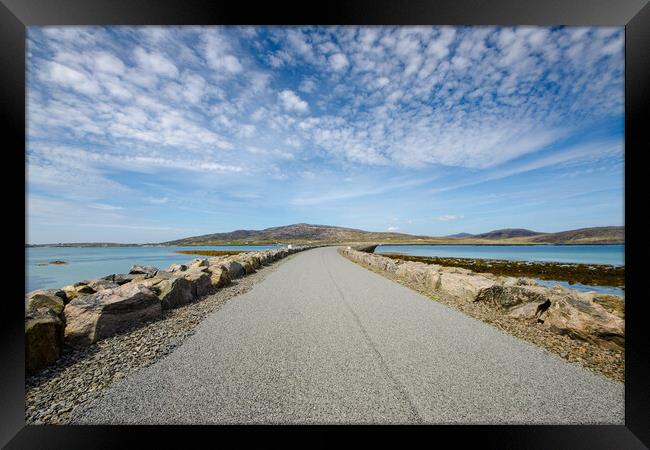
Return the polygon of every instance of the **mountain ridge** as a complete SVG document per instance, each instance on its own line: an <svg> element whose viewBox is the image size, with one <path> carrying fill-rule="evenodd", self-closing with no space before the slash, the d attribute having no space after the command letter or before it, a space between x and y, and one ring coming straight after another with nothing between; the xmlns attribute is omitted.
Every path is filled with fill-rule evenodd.
<svg viewBox="0 0 650 450"><path fill-rule="evenodd" d="M260 230L236 230L229 232L207 234L164 242L159 245L204 245L294 243L336 243L357 242L457 244L461 243L474 244L555 244L599 244L624 243L624 227L618 226L584 228L553 233L545 233L516 228L507 228L474 235L463 233L456 235L440 237L392 232L376 232L346 227L300 223L273 227Z"/></svg>

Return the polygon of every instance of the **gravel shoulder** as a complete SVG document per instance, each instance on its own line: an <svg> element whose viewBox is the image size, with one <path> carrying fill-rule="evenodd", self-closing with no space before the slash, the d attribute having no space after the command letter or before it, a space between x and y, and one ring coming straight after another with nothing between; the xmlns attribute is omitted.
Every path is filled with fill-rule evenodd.
<svg viewBox="0 0 650 450"><path fill-rule="evenodd" d="M211 313L218 310L229 300L247 292L296 255L291 255L242 278L233 280L231 285L217 289L214 293L199 300L175 309L164 310L162 318L128 332L99 341L83 349L76 349L65 346L63 355L55 364L25 379L26 401L26 424L69 424L71 416L80 405L97 398L113 383L144 367L150 366L170 354L195 332L196 327Z"/></svg>

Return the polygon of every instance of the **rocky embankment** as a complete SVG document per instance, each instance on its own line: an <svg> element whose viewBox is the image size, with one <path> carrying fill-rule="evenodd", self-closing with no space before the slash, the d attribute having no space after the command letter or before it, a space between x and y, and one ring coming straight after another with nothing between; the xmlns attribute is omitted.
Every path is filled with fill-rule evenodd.
<svg viewBox="0 0 650 450"><path fill-rule="evenodd" d="M366 248L348 247L339 250L342 255L368 268L411 287L441 302L514 335L544 347L568 360L578 363L618 381L624 381L624 298L615 296L581 292L557 286L551 288L540 286L530 279L475 272L462 268L393 259L367 252Z"/></svg>
<svg viewBox="0 0 650 450"><path fill-rule="evenodd" d="M65 347L82 348L104 339L127 332L163 317L163 312L186 305L230 284L231 280L253 273L261 267L310 247L300 247L241 253L237 255L192 260L189 264L174 264L166 270L160 270L154 267L133 266L128 274L114 274L87 281L83 281L58 289L35 290L25 296L25 339L26 373L32 374L56 362L61 356Z"/></svg>

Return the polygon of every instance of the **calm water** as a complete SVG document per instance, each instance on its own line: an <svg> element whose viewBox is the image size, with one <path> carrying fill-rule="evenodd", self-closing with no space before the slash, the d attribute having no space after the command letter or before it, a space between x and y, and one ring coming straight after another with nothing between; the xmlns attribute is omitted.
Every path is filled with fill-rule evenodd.
<svg viewBox="0 0 650 450"><path fill-rule="evenodd" d="M26 292L44 288L59 288L86 279L90 279L115 273L127 273L132 265L136 264L153 266L163 269L174 263L184 263L200 256L174 253L178 250L240 250L255 251L276 248L284 246L213 246L197 247L169 246L165 247L50 247L26 248ZM37 265L56 260L64 261L68 264L56 265L50 264L41 266Z"/></svg>
<svg viewBox="0 0 650 450"><path fill-rule="evenodd" d="M381 245L376 248L375 253L397 253L416 256L447 257L530 261L619 265L624 265L624 245L548 245L526 246L483 246L461 245Z"/></svg>
<svg viewBox="0 0 650 450"><path fill-rule="evenodd" d="M571 284L565 281L549 280L544 280L536 278L532 278L540 285L548 287L552 287L558 284L566 288L572 289L584 292L588 292L593 291L603 294L616 295L624 297L625 293L624 289L618 287L602 286L586 285L579 283L575 283Z"/></svg>

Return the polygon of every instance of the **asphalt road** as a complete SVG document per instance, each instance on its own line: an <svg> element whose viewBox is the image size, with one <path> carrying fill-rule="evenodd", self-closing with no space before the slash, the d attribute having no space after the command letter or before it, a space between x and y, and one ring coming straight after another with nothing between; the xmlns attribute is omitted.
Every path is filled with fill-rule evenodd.
<svg viewBox="0 0 650 450"><path fill-rule="evenodd" d="M166 358L113 384L103 397L79 413L74 422L102 424L331 423L624 424L624 385L607 379L429 299L413 291L354 264L338 254L335 248L320 248L297 254L247 293L233 299L202 322L192 336Z"/></svg>

